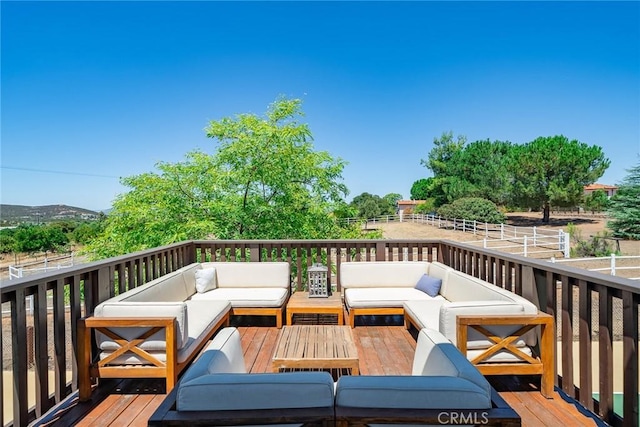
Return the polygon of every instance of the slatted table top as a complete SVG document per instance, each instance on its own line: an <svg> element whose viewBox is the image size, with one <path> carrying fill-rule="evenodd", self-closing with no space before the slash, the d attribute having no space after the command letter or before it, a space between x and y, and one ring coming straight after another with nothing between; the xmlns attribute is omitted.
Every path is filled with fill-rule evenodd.
<svg viewBox="0 0 640 427"><path fill-rule="evenodd" d="M284 326L281 331L272 361L272 370L277 373L280 369L337 369L346 368L351 369L351 375L359 375L359 362L357 350L350 326L328 325L294 325L292 326Z"/></svg>

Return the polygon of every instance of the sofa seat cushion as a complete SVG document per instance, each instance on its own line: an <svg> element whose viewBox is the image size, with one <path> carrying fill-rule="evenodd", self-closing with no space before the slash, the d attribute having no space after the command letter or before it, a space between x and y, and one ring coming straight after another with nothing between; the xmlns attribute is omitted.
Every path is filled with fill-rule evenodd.
<svg viewBox="0 0 640 427"><path fill-rule="evenodd" d="M195 301L229 301L232 307L282 307L288 296L288 289L284 288L226 288L220 287L211 291L194 294L191 299Z"/></svg>
<svg viewBox="0 0 640 427"><path fill-rule="evenodd" d="M440 311L441 306L447 302L443 297L426 300L410 300L403 303L405 314L411 317L414 321L418 330L425 328L428 328L438 330Z"/></svg>
<svg viewBox="0 0 640 427"><path fill-rule="evenodd" d="M225 301L212 301L208 302L188 301L184 303L187 316L185 324L187 325L187 337L182 347L178 349L177 361L180 363L186 361L193 352L199 337L208 330L215 326L231 309L229 302ZM111 364L114 365L144 364L148 363L132 353L128 352L114 360ZM162 333L162 341L157 342L153 348L147 347L149 352L162 362L166 361L164 333ZM108 346L103 345L100 358L103 359L113 352L118 346L114 343ZM165 309L165 313L159 317L172 316ZM141 347L145 348L146 341Z"/></svg>
<svg viewBox="0 0 640 427"><path fill-rule="evenodd" d="M500 350L489 358L483 360L480 364L489 363L516 363L523 362L523 360L512 353L504 350ZM487 349L476 349L472 350L467 350L467 360L473 360L485 351ZM529 356L533 356L533 353L530 347L520 347L518 351L521 351Z"/></svg>
<svg viewBox="0 0 640 427"><path fill-rule="evenodd" d="M345 303L352 308L402 307L405 301L414 300L424 300L443 299L441 296L431 297L425 293L412 287L398 287L386 288L382 287L360 288L355 288L344 289Z"/></svg>
<svg viewBox="0 0 640 427"><path fill-rule="evenodd" d="M289 408L332 408L334 404L334 382L329 372L291 372L289 373L230 374L210 374L199 376L188 381L181 381L178 387L176 407L178 411L211 411L234 410L251 410Z"/></svg>
<svg viewBox="0 0 640 427"><path fill-rule="evenodd" d="M444 409L448 408L465 409L486 409L491 408L490 394L473 382L463 378L447 376L343 376L338 379L336 390L336 405L342 407L369 408L401 408Z"/></svg>

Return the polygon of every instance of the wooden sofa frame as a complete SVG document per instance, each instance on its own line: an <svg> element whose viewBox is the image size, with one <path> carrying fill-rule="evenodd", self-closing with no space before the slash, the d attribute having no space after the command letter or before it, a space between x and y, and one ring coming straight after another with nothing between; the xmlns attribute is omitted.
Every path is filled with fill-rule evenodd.
<svg viewBox="0 0 640 427"><path fill-rule="evenodd" d="M470 327L482 334L494 344L470 362L484 375L541 375L541 394L548 398L553 398L555 372L554 363L554 321L552 316L545 313L539 313L535 315L460 315L456 317L457 328L456 333L457 347L466 357L467 347L468 328ZM539 357L531 357L512 345L519 337L539 326L541 327L541 333L538 345L539 351ZM500 350L504 350L523 359L522 362L488 363L481 363L486 359ZM507 337L502 338L491 333L485 327L499 325L522 325L522 327ZM413 325L417 330L419 326L409 314L405 312L404 322L407 329Z"/></svg>
<svg viewBox="0 0 640 427"><path fill-rule="evenodd" d="M539 313L535 315L499 315L494 316L480 315L463 315L457 316L457 346L466 357L467 351L468 328L472 328L483 335L494 344L471 361L483 375L503 375L507 374L526 375L541 375L541 394L547 398L553 398L555 371L554 366L555 342L554 338L555 330L553 317L545 313ZM538 343L539 355L535 357L529 356L513 345L520 337L540 325L541 333ZM481 363L502 349L522 359L522 362L506 363ZM484 327L497 325L523 325L520 329L505 337L496 336Z"/></svg>
<svg viewBox="0 0 640 427"><path fill-rule="evenodd" d="M175 386L178 376L190 363L212 337L219 328L229 325L229 311L224 316L197 339L192 351L184 361L178 363L177 358L178 353L177 344L177 322L175 317L152 317L148 318L110 317L90 317L80 319L78 323L78 347L79 351L78 370L78 378L79 400L84 401L90 399L94 379L103 378L166 378L166 392L171 391ZM151 354L138 347L150 337L163 329L165 330L166 350L166 362L159 360ZM115 341L121 347L101 361L98 356L99 350L93 355L93 330L103 333ZM147 365L108 365L111 361L127 352L131 352L147 362ZM131 340L124 339L108 328L151 328L139 336Z"/></svg>
<svg viewBox="0 0 640 427"><path fill-rule="evenodd" d="M413 409L399 408L395 409L385 408L364 408L342 407L336 404L336 427L359 427L374 424L387 424L418 425L422 424L435 425L476 424L480 425L508 427L521 427L521 418L492 387L491 392L492 409Z"/></svg>
<svg viewBox="0 0 640 427"><path fill-rule="evenodd" d="M211 425L227 426L239 425L299 424L306 427L331 427L335 425L335 417L334 408L305 408L245 410L211 411L176 411L177 388L176 386L167 396L148 421L148 427Z"/></svg>
<svg viewBox="0 0 640 427"><path fill-rule="evenodd" d="M355 328L355 316L370 315L404 315L404 307L386 307L364 308L358 308L348 307L345 302L345 313L344 318L348 320L348 323L351 328Z"/></svg>

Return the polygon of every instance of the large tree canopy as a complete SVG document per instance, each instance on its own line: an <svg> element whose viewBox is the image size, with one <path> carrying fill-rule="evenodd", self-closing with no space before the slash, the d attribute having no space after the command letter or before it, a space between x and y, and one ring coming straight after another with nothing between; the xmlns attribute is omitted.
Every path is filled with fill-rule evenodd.
<svg viewBox="0 0 640 427"><path fill-rule="evenodd" d="M117 198L107 221L105 232L90 245L90 250L100 256L111 256L188 239L204 238L239 239L337 238L345 234L331 213L334 203L339 203L347 193L346 186L340 182L345 161L331 157L330 153L313 150L311 133L307 125L298 121L302 115L300 100L280 98L271 104L263 118L250 113L210 122L205 130L208 136L218 141L219 145L213 156L200 151L188 153L182 162L157 164L158 171L122 179L122 183L131 189Z"/></svg>
<svg viewBox="0 0 640 427"><path fill-rule="evenodd" d="M640 240L640 163L627 171L629 173L619 188L615 195L611 197L608 213L612 220L608 223L608 227L612 230L614 236L626 239Z"/></svg>
<svg viewBox="0 0 640 427"><path fill-rule="evenodd" d="M584 186L594 182L603 175L610 163L599 146L589 146L576 140L570 140L563 135L550 137L540 137L527 144L513 147L511 152L510 169L513 179L512 195L517 205L527 207L543 209L543 222L549 222L550 206L570 206L578 204L582 199L584 191Z"/></svg>

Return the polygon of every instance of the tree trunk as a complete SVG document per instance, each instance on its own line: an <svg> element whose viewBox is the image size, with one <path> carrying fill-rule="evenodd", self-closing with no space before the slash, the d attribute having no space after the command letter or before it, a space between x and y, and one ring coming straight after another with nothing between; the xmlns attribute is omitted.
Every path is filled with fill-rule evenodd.
<svg viewBox="0 0 640 427"><path fill-rule="evenodd" d="M542 218L543 223L549 223L550 221L550 204L547 202L545 202L543 206L543 220Z"/></svg>

